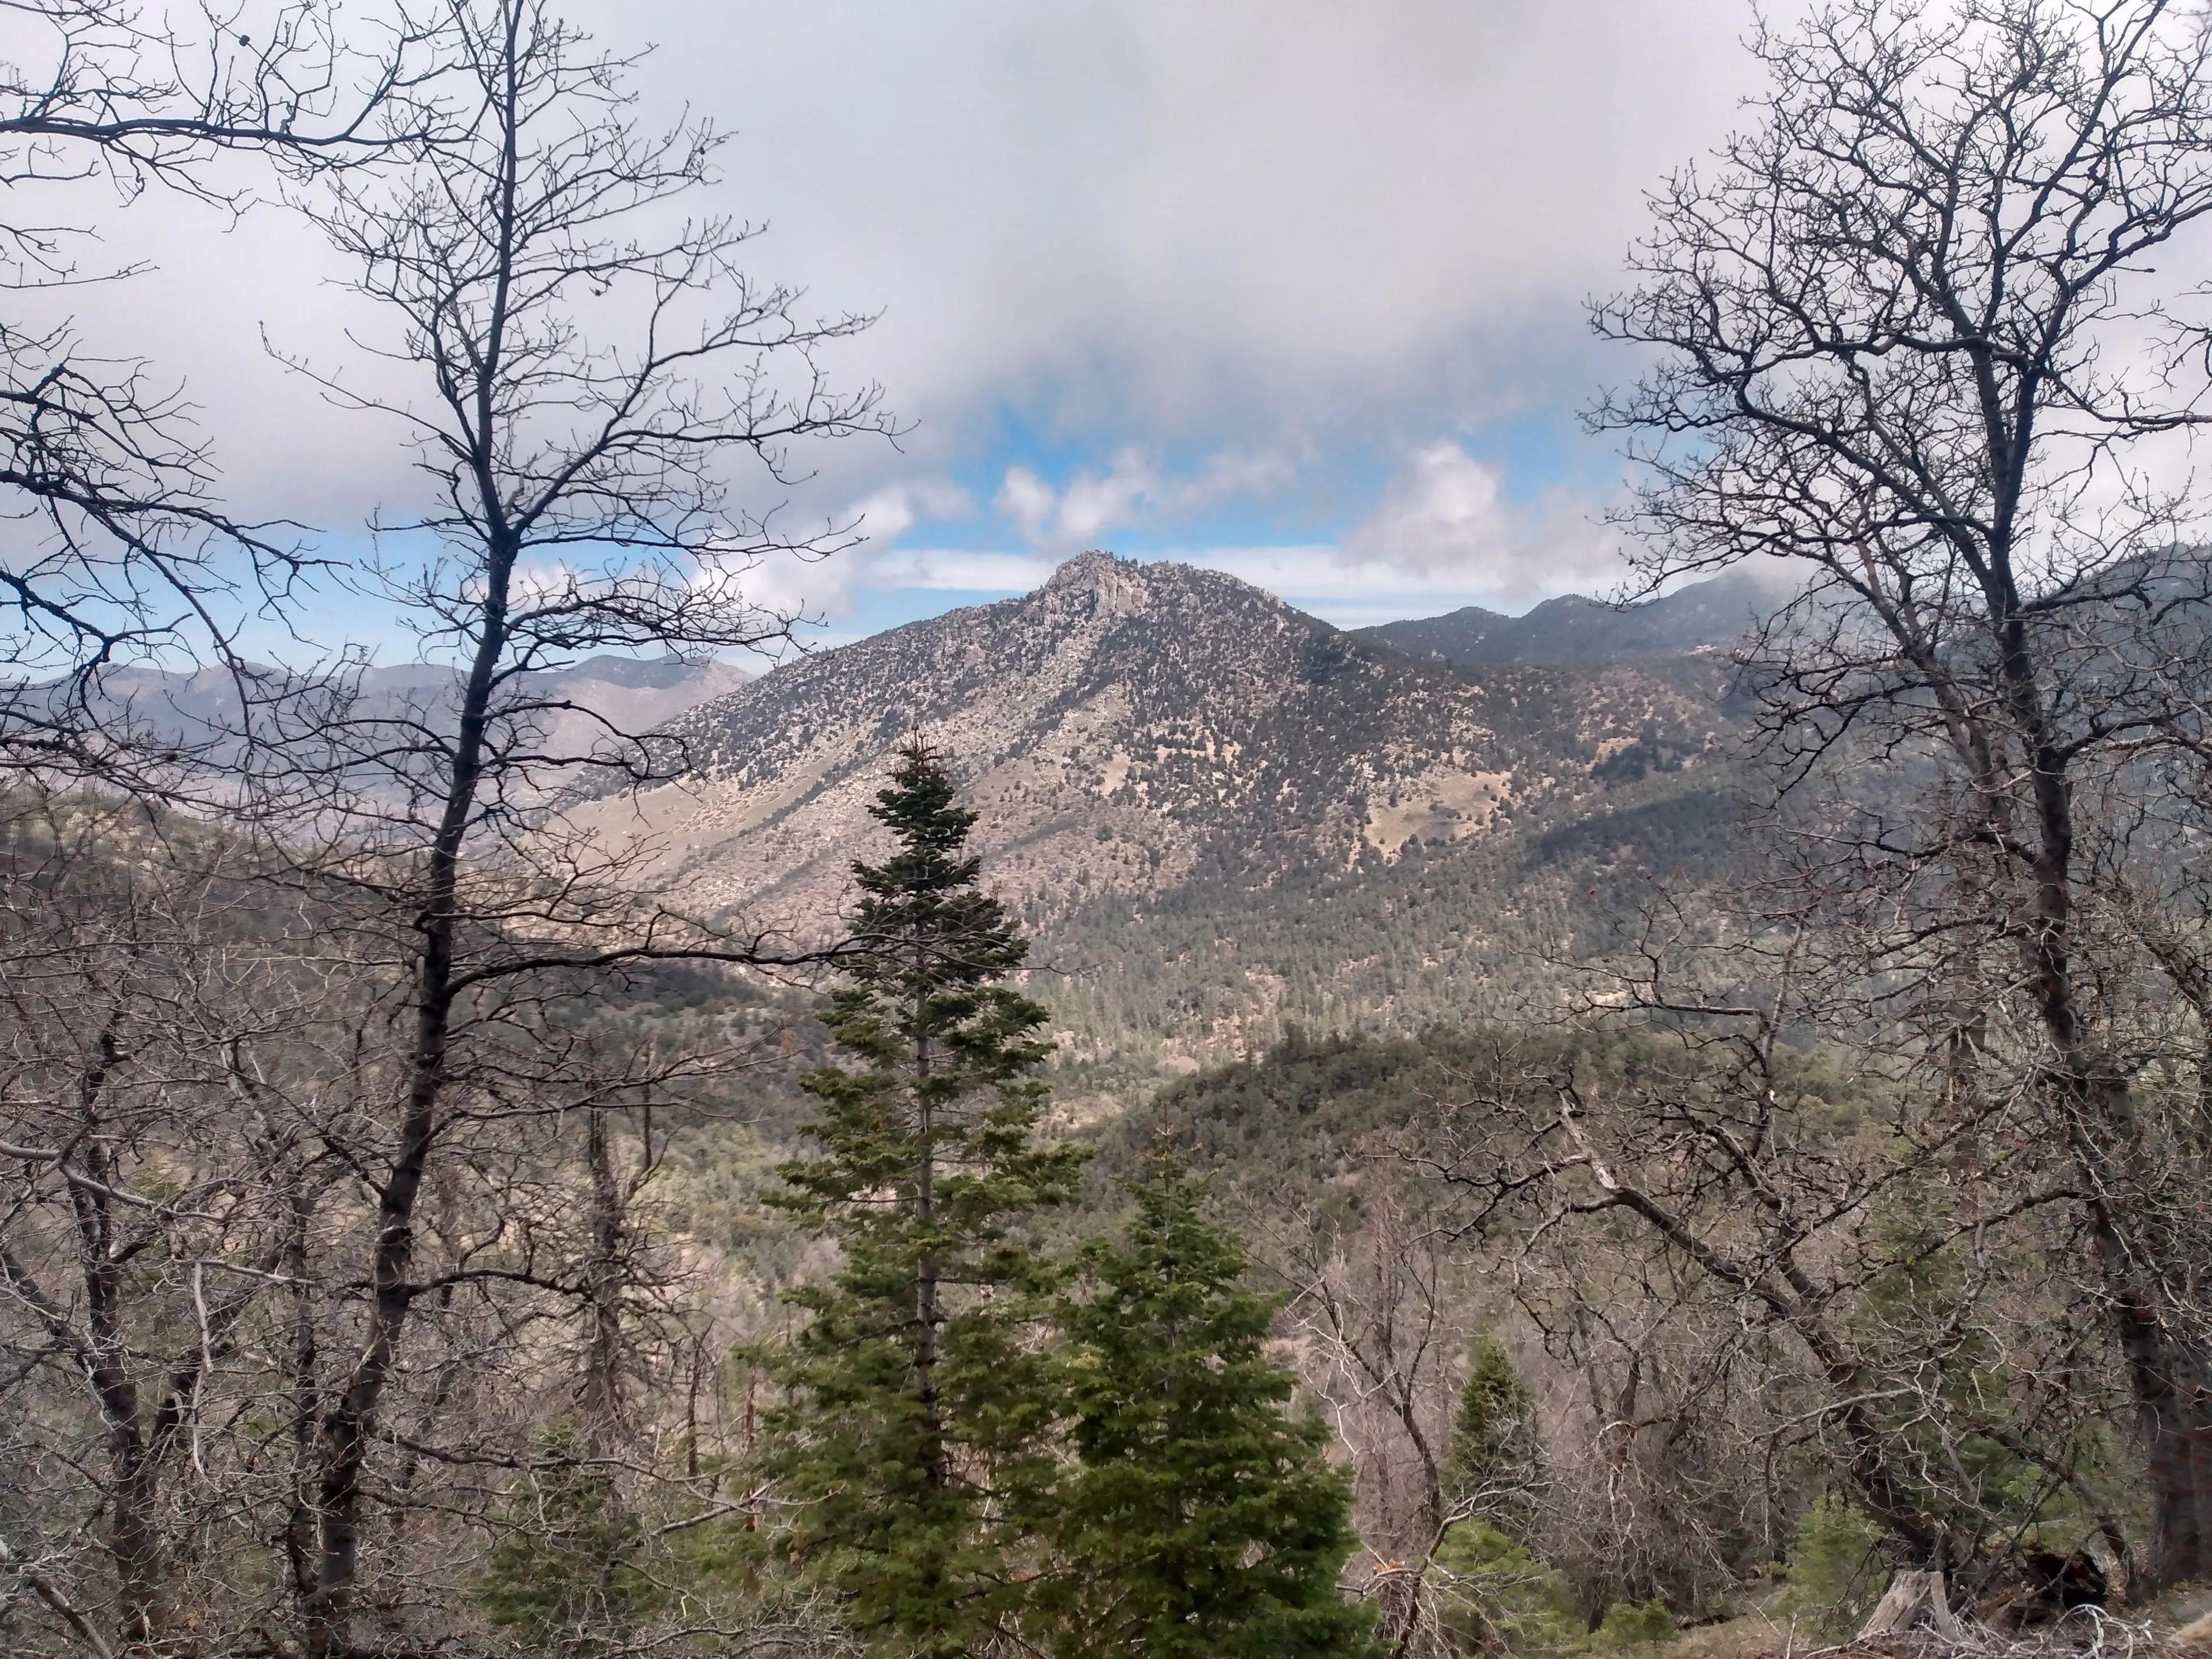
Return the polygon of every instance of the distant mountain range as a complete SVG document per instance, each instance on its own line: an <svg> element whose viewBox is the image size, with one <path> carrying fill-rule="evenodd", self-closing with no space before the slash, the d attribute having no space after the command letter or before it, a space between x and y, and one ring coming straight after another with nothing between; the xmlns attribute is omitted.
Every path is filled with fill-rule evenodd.
<svg viewBox="0 0 2212 1659"><path fill-rule="evenodd" d="M1406 654L1473 669L1541 664L1572 667L1600 667L1635 661L1726 652L1758 620L1777 608L1790 591L1776 578L1740 565L1721 575L1640 603L1620 605L1575 594L1552 599L1517 617L1471 606L1440 617L1389 623L1354 631L1355 636Z"/></svg>
<svg viewBox="0 0 2212 1659"><path fill-rule="evenodd" d="M884 846L867 810L900 744L918 731L949 756L981 820L977 841L994 887L1018 906L1036 942L1032 981L1076 1056L1174 1068L1274 1040L1287 1023L1336 1030L1461 1023L1559 994L1559 965L1601 948L1656 872L1697 883L1736 860L1741 720L1728 701L1724 650L1777 594L1729 577L1631 608L1560 599L1515 619L1478 611L1346 633L1225 574L1093 552L1067 562L1035 593L922 621L749 677L735 665L598 657L535 678L526 692L575 705L555 717L554 745L588 745L601 718L634 733L658 728L688 768L680 781L640 794L572 793L556 807L601 838L642 852L649 879L686 906L826 935L849 900L850 864ZM236 691L222 674L109 676L110 708L184 742L227 729ZM458 684L452 668L414 663L367 672L363 716L441 719Z"/></svg>
<svg viewBox="0 0 2212 1659"><path fill-rule="evenodd" d="M701 702L744 684L752 676L734 664L594 656L568 667L526 675L515 689L527 696L575 705L552 715L544 737L548 748L586 752L609 724L625 732L643 735ZM235 730L240 715L239 688L227 670L209 668L189 673L125 669L109 672L99 681L98 709L103 717L129 723L161 742L192 746ZM357 717L370 720L421 714L435 722L453 709L462 678L457 668L416 663L372 666L361 672Z"/></svg>
<svg viewBox="0 0 2212 1659"><path fill-rule="evenodd" d="M917 730L945 751L964 778L992 881L1026 914L1046 974L1039 985L1082 1042L1199 1055L1289 1018L1321 1021L1432 1017L1501 969L1502 952L1524 940L1572 947L1593 872L1677 860L1723 811L1735 730L1715 664L1693 653L1719 641L1712 627L1674 656L1585 646L1571 665L1533 661L1470 672L1338 629L1219 573L1091 553L1066 562L1034 594L926 620L779 667L673 720L693 769L684 781L633 799L614 794L571 808L594 832L649 849L665 887L690 903L807 929L823 927L844 902L851 860L881 845L867 810L899 744ZM1698 634L1669 613L1670 638Z"/></svg>

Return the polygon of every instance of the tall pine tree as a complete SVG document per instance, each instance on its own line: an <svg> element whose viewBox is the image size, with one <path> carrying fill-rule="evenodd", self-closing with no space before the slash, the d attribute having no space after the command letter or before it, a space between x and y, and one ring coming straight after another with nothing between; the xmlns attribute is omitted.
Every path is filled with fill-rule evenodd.
<svg viewBox="0 0 2212 1659"><path fill-rule="evenodd" d="M1059 1507L1056 1653L1065 1659L1343 1659L1376 1652L1368 1609L1344 1600L1337 1580L1353 1543L1349 1480L1326 1462L1327 1426L1286 1413L1294 1379L1264 1352L1276 1302L1244 1287L1247 1258L1237 1236L1203 1215L1196 1189L1173 1160L1155 1159L1151 1175L1133 1189L1138 1209L1123 1244L1096 1240L1085 1249L1085 1293L1063 1295L1060 1319L1070 1340L1075 1466L1064 1479Z"/></svg>
<svg viewBox="0 0 2212 1659"><path fill-rule="evenodd" d="M787 1539L804 1571L837 1593L854 1626L884 1645L921 1655L965 1654L1019 1618L1036 1581L1034 1548L1056 1472L1052 1437L1062 1392L1053 1346L1036 1339L1056 1277L1018 1235L1028 1218L1073 1195L1083 1154L1035 1144L1044 1089L1030 1074L1048 1053L1042 1007L1000 982L1023 962L1027 946L998 902L979 889L980 860L964 852L975 815L955 805L953 784L939 757L918 738L906 747L872 811L897 842L885 864L854 866L860 897L851 923L858 948L823 1018L854 1064L817 1067L802 1080L822 1109L807 1131L822 1156L783 1165L781 1203L808 1230L840 1244L843 1261L832 1279L791 1295L812 1319L771 1364L789 1399L764 1422L763 1464L799 1503Z"/></svg>

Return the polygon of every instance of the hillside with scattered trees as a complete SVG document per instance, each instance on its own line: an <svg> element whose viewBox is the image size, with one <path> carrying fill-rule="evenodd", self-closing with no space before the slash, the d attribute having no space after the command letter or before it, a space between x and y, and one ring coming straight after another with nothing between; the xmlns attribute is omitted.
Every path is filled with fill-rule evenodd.
<svg viewBox="0 0 2212 1659"><path fill-rule="evenodd" d="M18 536L0 563L0 1648L35 1659L1102 1659L1132 1656L2202 1659L2212 1561L2212 577L2195 496L2144 469L2206 418L2212 337L2176 256L2212 211L2212 18L2152 0L1842 1L1749 37L1765 82L1719 155L1659 186L1624 290L1589 313L1634 377L1588 410L1632 459L1636 604L1568 599L1346 633L1218 572L1085 552L1035 592L809 653L750 581L763 560L849 553L849 529L787 536L776 507L820 445L903 434L872 384L842 386L820 359L871 325L742 272L755 228L699 209L721 140L702 120L647 121L629 58L534 0L450 0L371 30L307 0L258 44L234 21L36 0L0 92L6 199L91 204L85 181L298 216L382 326L350 362L283 361L418 475L417 511L356 560L230 509L183 406L75 337L0 327L0 490ZM260 661L242 643L321 580L397 621L424 659ZM74 234L22 210L7 246L56 281Z"/></svg>

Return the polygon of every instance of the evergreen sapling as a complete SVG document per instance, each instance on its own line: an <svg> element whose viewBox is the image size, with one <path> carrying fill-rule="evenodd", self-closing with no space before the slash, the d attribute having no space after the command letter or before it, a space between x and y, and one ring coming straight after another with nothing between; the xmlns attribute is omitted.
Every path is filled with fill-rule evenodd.
<svg viewBox="0 0 2212 1659"><path fill-rule="evenodd" d="M1059 1504L1062 1659L1121 1654L1158 1659L1320 1659L1374 1654L1369 1609L1346 1601L1337 1582L1353 1541L1349 1480L1326 1461L1327 1426L1286 1412L1295 1380L1264 1352L1277 1303L1245 1287L1246 1255L1235 1234L1203 1214L1197 1189L1172 1159L1159 1159L1133 1192L1138 1209L1122 1244L1096 1239L1083 1252L1084 1295L1064 1294L1059 1318L1073 1346L1073 1433L1075 1458Z"/></svg>

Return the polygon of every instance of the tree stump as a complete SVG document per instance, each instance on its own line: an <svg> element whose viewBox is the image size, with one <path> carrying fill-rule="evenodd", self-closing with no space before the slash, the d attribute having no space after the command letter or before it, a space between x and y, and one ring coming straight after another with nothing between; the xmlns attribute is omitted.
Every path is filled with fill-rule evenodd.
<svg viewBox="0 0 2212 1659"><path fill-rule="evenodd" d="M1881 1599L1860 1631L1856 1639L1861 1642L1927 1630L1945 1641L1956 1641L1959 1632L1948 1603L1945 1575L1941 1571L1902 1571L1894 1576Z"/></svg>

